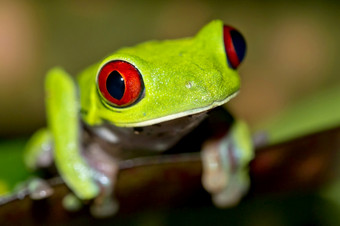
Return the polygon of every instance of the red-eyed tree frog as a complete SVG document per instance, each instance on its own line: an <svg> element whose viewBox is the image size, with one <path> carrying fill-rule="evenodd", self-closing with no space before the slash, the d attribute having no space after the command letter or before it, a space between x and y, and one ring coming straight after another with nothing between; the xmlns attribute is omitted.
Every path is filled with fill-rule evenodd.
<svg viewBox="0 0 340 226"><path fill-rule="evenodd" d="M41 130L33 136L27 147L25 159L26 164L33 169L43 165L50 164L53 158L61 176L79 200L94 200L91 210L94 215L100 216L112 214L117 210L117 202L111 198L114 190L119 161L140 156L169 153L180 150L185 152L200 151L202 156L203 168L202 182L205 189L210 192L214 203L219 206L229 206L238 202L249 187L247 167L253 156L253 150L249 132L245 123L235 119L221 106L237 95L240 87L240 79L236 70L245 55L246 45L242 36L236 29L224 25L218 19L206 25L194 37L175 40L151 41L132 47L123 48L83 71L79 76L76 84L67 73L60 68L54 68L48 72L46 82L46 97L48 128Z"/></svg>

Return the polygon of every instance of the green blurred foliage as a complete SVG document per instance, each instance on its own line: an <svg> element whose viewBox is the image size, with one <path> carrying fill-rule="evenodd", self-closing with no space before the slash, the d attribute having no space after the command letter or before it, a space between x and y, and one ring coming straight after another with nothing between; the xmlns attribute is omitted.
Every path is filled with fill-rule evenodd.
<svg viewBox="0 0 340 226"><path fill-rule="evenodd" d="M15 139L11 140L0 140L0 164L1 168L0 173L0 196L10 191L20 184L17 182L22 182L28 179L31 175L31 173L24 164L23 157L23 153L26 141L25 139Z"/></svg>

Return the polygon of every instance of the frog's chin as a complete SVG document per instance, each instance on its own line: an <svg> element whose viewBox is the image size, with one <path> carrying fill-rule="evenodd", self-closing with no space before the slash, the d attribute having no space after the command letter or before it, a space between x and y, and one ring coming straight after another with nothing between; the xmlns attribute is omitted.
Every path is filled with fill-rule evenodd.
<svg viewBox="0 0 340 226"><path fill-rule="evenodd" d="M200 113L210 110L214 108L222 105L226 103L233 98L240 92L238 91L237 91L226 98L220 101L216 101L209 105L201 108L192 109L187 111L177 113L149 120L141 122L131 123L125 124L124 127L141 127L148 126L172 120L183 117ZM119 126L121 125L116 125Z"/></svg>

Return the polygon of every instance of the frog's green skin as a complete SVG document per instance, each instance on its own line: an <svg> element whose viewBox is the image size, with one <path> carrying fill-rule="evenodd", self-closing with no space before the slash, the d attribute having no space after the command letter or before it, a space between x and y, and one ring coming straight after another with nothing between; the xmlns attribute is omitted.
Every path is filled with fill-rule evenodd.
<svg viewBox="0 0 340 226"><path fill-rule="evenodd" d="M135 151L134 156L142 156L146 148L152 151L163 151L169 148L183 136L188 133L206 117L206 111L224 104L237 94L240 86L240 80L237 72L228 66L223 39L223 22L216 20L203 27L195 37L176 40L158 41L152 41L128 48L122 48L99 63L92 66L82 72L78 78L80 94L80 110L78 104L77 89L70 77L60 68L53 69L48 73L46 83L48 128L54 140L50 142L53 146L55 163L64 180L77 196L82 199L91 199L99 196L103 198L111 194L117 172L117 162L124 157L120 155L124 150ZM145 89L141 100L131 106L123 108L115 108L106 103L98 92L97 83L97 75L103 65L113 60L122 60L133 64L139 71L143 78ZM242 164L234 181L248 181L244 168L253 156L248 132L243 123L236 123L231 130L232 136L226 136L215 144L221 146L229 142L238 147L244 147L237 156ZM27 164L33 166L32 155L36 156L37 150L28 148L27 153ZM157 131L152 135L138 134L136 127L151 131ZM204 168L210 173L215 174L210 166L216 163L209 160ZM79 112L86 129L85 133L80 130ZM165 139L157 142L156 140L160 133L166 133ZM96 145L96 141L102 137L107 145ZM220 188L213 188L210 192L218 194L222 193ZM107 154L104 149L111 143L111 153ZM84 137L83 141L79 141L78 137ZM106 167L99 167L102 163ZM125 136L128 140L123 142ZM148 143L147 147L142 145ZM30 145L36 147L40 145ZM109 170L100 170L104 168Z"/></svg>
<svg viewBox="0 0 340 226"><path fill-rule="evenodd" d="M140 127L154 124L207 110L225 103L236 94L240 86L240 81L237 72L228 66L223 41L223 23L219 21L213 21L202 29L195 37L177 40L161 41L151 41L133 47L121 49L104 59L101 63L90 68L82 73L79 78L79 83L81 95L81 109L88 113L82 117L90 125L100 124L104 119L118 126L127 127ZM99 67L112 60L125 60L136 66L143 76L145 87L145 96L139 103L127 108L113 108L102 103L101 98L97 93L95 80ZM149 110L152 105L152 111Z"/></svg>

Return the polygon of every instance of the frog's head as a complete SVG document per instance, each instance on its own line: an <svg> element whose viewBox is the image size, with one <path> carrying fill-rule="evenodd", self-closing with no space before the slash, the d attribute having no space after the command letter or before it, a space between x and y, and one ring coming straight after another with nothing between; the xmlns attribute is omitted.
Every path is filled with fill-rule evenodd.
<svg viewBox="0 0 340 226"><path fill-rule="evenodd" d="M92 109L96 109L97 116L118 126L131 127L137 127L150 125L197 113L203 112L225 103L237 94L240 86L240 81L236 69L244 57L246 48L244 39L239 32L228 26L224 26L222 22L216 20L203 27L195 37L177 40L157 41L151 41L132 47L121 49L103 60L98 69L96 80L97 84L97 92Z"/></svg>

